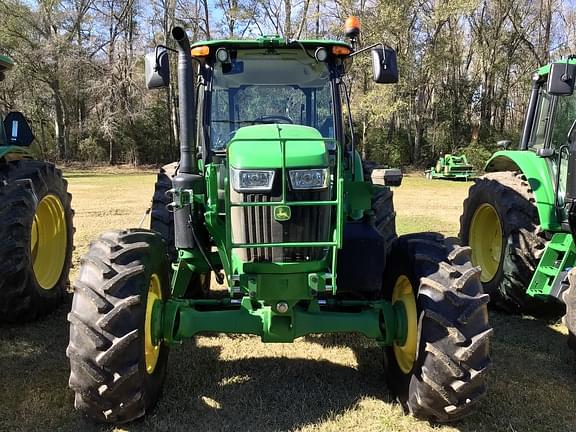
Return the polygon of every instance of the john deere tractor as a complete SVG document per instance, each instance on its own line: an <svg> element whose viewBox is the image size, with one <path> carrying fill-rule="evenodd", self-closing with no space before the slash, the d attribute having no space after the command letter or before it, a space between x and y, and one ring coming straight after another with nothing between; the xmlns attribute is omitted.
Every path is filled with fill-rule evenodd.
<svg viewBox="0 0 576 432"><path fill-rule="evenodd" d="M254 334L267 343L288 342L313 333L356 332L382 345L388 385L407 412L421 418L444 422L458 419L471 412L485 390L484 376L489 360L488 296L483 294L478 271L469 261L469 249L453 245L437 234L416 234L397 238L390 185L399 185L398 170L374 170L365 178L363 164L355 148L351 117L343 115L343 105L350 111L345 75L353 57L369 51L373 58L373 79L378 83L397 83L396 53L382 44L357 49L358 27L353 19L348 29L350 43L331 40L286 40L276 36L247 40L213 40L190 45L184 29L176 26L171 32L177 47L180 124L180 161L161 170L155 193L151 230L133 229L106 232L93 242L82 263L70 315L70 340L67 352L71 364L70 387L75 391L75 406L96 421L120 423L136 419L149 411L161 394L170 346L205 332ZM148 88L168 85L170 50L160 46L146 58ZM228 285L228 290L210 290L210 276Z"/></svg>
<svg viewBox="0 0 576 432"><path fill-rule="evenodd" d="M9 112L0 125L0 320L9 322L28 321L51 311L61 303L66 292L72 253L73 227L72 222L71 197L67 190L67 182L62 177L62 173L51 163L35 159L30 147L35 138L24 116L18 112ZM0 82L14 65L13 61L5 56L0 56Z"/></svg>
<svg viewBox="0 0 576 432"><path fill-rule="evenodd" d="M576 99L573 94L576 66L573 57L563 62L550 64L539 69L532 77L532 89L519 149L498 151L490 158L485 167L487 174L479 178L470 189L460 221L461 225L460 237L463 243L472 247L472 262L482 267L481 280L485 291L490 293L496 304L507 310L517 312L538 312L544 309L550 311L566 309L565 323L570 331L572 342L576 331L576 268L576 249L574 243L576 228ZM510 142L506 141L501 144L508 147Z"/></svg>

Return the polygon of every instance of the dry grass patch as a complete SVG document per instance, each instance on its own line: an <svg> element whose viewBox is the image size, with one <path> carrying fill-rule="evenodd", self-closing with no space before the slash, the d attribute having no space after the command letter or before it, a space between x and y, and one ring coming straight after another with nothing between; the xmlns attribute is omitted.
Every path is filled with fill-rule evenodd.
<svg viewBox="0 0 576 432"><path fill-rule="evenodd" d="M115 429L127 431L289 431L391 431L413 432L576 431L575 379L573 358L565 346L565 328L538 320L495 314L491 317L495 328L493 347L494 366L489 376L490 391L473 416L457 424L445 426L431 425L403 415L397 404L393 403L384 383L380 350L371 342L357 335L322 335L303 338L292 344L263 344L257 337L217 335L203 336L172 349L165 389L156 409L143 420ZM65 349L68 341L66 315L69 306L65 305L56 314L27 326L0 326L0 431L108 431L114 428L94 424L73 411L73 393L66 387L69 372ZM110 174L99 172L88 174L74 172L68 175L76 216L76 264L90 241L104 229L137 226L149 203L155 177L152 173ZM395 195L399 230L403 233L431 228L452 236L457 234L462 201L470 184L428 180L409 176Z"/></svg>

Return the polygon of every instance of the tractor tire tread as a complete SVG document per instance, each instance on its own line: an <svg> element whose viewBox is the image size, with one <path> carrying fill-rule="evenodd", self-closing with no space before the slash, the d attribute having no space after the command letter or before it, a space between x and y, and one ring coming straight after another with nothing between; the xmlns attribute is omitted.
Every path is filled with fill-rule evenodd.
<svg viewBox="0 0 576 432"><path fill-rule="evenodd" d="M68 319L70 323L70 340L67 352L71 365L70 386L75 392L75 407L93 419L101 422L124 423L142 416L154 403L158 394L148 397L145 393L145 384L142 378L147 372L142 370L142 356L139 352L139 345L142 341L143 331L139 324L144 315L145 304L140 300L142 292L144 267L152 261L152 249L165 251L165 244L157 234L147 230L138 229L108 232L101 235L91 246L83 261L78 280L74 283L76 291ZM167 350L166 355L160 358L157 367L163 381L165 373ZM163 252L162 264L167 270L168 262L167 253ZM143 243L149 245L148 249L143 248Z"/></svg>
<svg viewBox="0 0 576 432"><path fill-rule="evenodd" d="M548 241L540 226L539 218L533 191L526 177L523 173L515 171L490 172L478 178L469 190L469 194L463 204L463 212L460 218L460 230L459 237L463 244L468 244L468 232L475 209L474 205L477 196L491 196L503 225L504 248L502 252L504 256L497 273L492 281L484 284L485 290L489 294L494 305L506 311L515 313L533 310L538 305L525 293Z"/></svg>
<svg viewBox="0 0 576 432"><path fill-rule="evenodd" d="M420 283L417 298L418 307L421 312L418 339L417 358L410 375L408 388L399 389L398 379L388 373L389 385L406 411L418 418L440 423L456 421L470 414L475 404L486 392L484 372L490 364L489 341L492 330L488 322L487 297L483 292L479 277L481 271L469 262L469 248L458 246L444 239L441 235L424 233L400 236L391 253L399 252L400 256L414 256L414 269ZM387 348L388 365L393 354L393 349Z"/></svg>
<svg viewBox="0 0 576 432"><path fill-rule="evenodd" d="M33 160L17 160L0 164L0 211L2 222L0 226L0 237L4 241L0 247L0 261L4 264L0 276L0 321L9 322L27 322L49 313L61 304L67 292L68 276L72 259L74 227L72 221L71 196L68 192L68 184L61 171L49 162ZM48 193L56 195L63 205L67 226L67 241L65 259L60 277L52 289L46 290L40 287L34 274L33 259L30 248L32 224L35 216L37 202Z"/></svg>

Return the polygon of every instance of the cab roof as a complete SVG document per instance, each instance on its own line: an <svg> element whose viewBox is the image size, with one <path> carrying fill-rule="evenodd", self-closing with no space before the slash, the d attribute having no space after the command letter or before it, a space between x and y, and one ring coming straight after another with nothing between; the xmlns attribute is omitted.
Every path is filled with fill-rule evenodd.
<svg viewBox="0 0 576 432"><path fill-rule="evenodd" d="M9 57L4 55L0 55L0 71L8 70L11 69L14 65L14 61Z"/></svg>
<svg viewBox="0 0 576 432"><path fill-rule="evenodd" d="M192 44L192 48L200 46L213 46L218 47L222 46L229 47L250 49L251 48L263 48L267 47L286 48L298 47L301 44L306 47L333 46L339 46L346 47L351 49L351 45L345 42L336 40L289 40L277 35L272 36L261 36L255 39L245 39L231 40L227 39L217 40L199 41Z"/></svg>
<svg viewBox="0 0 576 432"><path fill-rule="evenodd" d="M550 71L551 65L554 63L566 63L566 59L563 59L556 62L553 62L540 67L536 72L541 76L539 77L544 77L548 75ZM568 64L576 64L576 59L570 59Z"/></svg>

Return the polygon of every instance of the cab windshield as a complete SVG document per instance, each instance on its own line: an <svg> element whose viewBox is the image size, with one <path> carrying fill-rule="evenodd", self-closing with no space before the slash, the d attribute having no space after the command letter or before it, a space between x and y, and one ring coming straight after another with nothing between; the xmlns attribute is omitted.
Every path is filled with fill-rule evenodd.
<svg viewBox="0 0 576 432"><path fill-rule="evenodd" d="M244 126L271 123L299 124L314 127L326 138L334 138L334 120L330 76L327 64L318 62L298 47L294 49L245 49L231 52L232 61L227 63L215 62L212 81L210 112L210 144L213 151L223 151L237 129Z"/></svg>

